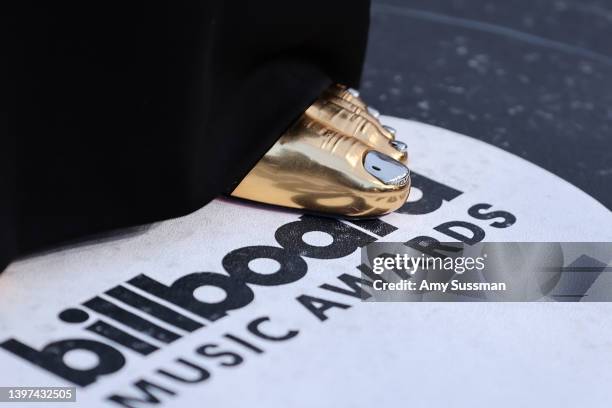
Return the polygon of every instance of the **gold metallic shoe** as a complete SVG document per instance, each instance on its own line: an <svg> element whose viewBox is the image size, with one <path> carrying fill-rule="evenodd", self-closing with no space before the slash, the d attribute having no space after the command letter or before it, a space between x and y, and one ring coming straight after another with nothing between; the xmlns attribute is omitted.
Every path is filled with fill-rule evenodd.
<svg viewBox="0 0 612 408"><path fill-rule="evenodd" d="M396 143L393 130L382 126L373 111L369 110L355 91L339 86L332 86L292 125L232 192L232 196L259 202L320 213L350 217L375 217L395 210L406 202L410 187L409 169L404 165L407 159L405 145L400 142Z"/></svg>
<svg viewBox="0 0 612 408"><path fill-rule="evenodd" d="M385 128L377 119L373 117L365 110L344 100L331 96L333 97L321 98L314 103L306 110L305 115L340 133L355 137L379 151L403 163L407 163L407 148L403 142L395 141L395 130L389 127Z"/></svg>

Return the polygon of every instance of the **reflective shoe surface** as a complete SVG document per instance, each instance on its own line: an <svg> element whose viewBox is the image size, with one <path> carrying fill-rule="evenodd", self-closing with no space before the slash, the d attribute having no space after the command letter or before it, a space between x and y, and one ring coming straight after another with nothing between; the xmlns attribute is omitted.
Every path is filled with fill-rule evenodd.
<svg viewBox="0 0 612 408"><path fill-rule="evenodd" d="M409 171L405 164L407 160L407 150L405 144L395 140L394 129L381 125L376 111L367 107L359 97L358 92L335 84L323 93L285 133L232 192L232 196L258 202L320 213L349 217L374 217L393 211L405 203L410 187Z"/></svg>

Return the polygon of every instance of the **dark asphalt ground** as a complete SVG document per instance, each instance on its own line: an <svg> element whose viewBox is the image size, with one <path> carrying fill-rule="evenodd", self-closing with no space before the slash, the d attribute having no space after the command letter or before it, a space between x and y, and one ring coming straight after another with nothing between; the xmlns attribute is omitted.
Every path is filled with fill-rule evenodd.
<svg viewBox="0 0 612 408"><path fill-rule="evenodd" d="M612 210L612 1L515 0L511 1L459 0L373 0L370 39L362 86L363 98L385 114L417 120L456 131L490 143L535 163L577 186Z"/></svg>

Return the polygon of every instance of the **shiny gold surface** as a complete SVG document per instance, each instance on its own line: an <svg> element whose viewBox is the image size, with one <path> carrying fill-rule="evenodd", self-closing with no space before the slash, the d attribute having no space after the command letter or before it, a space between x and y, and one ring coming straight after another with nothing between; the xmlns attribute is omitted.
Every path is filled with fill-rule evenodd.
<svg viewBox="0 0 612 408"><path fill-rule="evenodd" d="M315 121L319 122L340 133L353 136L366 144L387 155L401 162L406 163L408 154L400 152L391 146L389 141L395 138L384 130L377 120L363 114L363 111L352 112L344 108L332 100L318 100L306 110L305 115Z"/></svg>
<svg viewBox="0 0 612 408"><path fill-rule="evenodd" d="M360 116L367 120L375 127L377 131L388 139L393 140L395 139L394 135L383 128L379 120L373 117L367 110L367 106L360 97L356 97L350 94L346 87L337 84L332 86L324 92L323 98L319 99L317 102L322 100L327 100L336 104L347 110Z"/></svg>
<svg viewBox="0 0 612 408"><path fill-rule="evenodd" d="M408 177L398 185L387 185L364 169L364 156L373 149L404 163L408 158L388 144L393 138L367 110L361 99L348 93L345 88L334 86L324 93L277 142L248 174L233 192L232 196L259 202L322 213L353 217L373 217L393 211L403 205L409 193L410 181Z"/></svg>

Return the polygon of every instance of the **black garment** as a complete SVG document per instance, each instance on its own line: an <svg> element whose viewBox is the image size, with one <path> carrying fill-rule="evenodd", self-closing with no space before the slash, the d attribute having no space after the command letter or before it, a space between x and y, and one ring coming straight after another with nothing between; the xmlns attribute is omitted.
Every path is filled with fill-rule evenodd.
<svg viewBox="0 0 612 408"><path fill-rule="evenodd" d="M2 141L0 185L2 196L0 207L0 271L15 256L67 240L102 231L176 217L198 209L218 195L230 193L291 122L333 81L356 86L360 77L369 20L369 0L312 0L304 1L216 1L121 3L120 7L83 1L69 6L52 1L30 8L17 20L14 45L16 56L10 65L18 79L12 83L11 133Z"/></svg>

